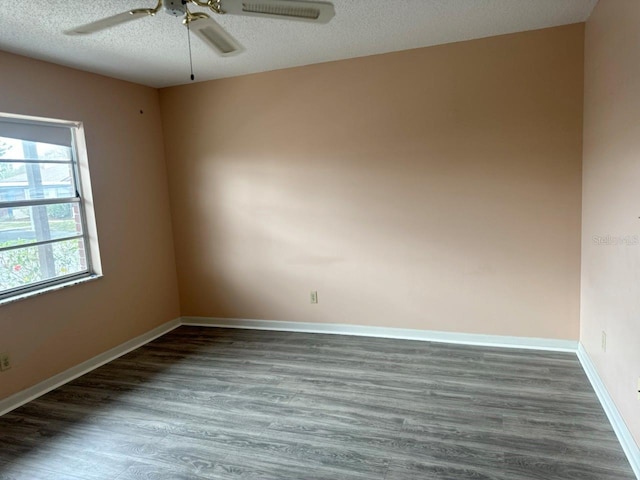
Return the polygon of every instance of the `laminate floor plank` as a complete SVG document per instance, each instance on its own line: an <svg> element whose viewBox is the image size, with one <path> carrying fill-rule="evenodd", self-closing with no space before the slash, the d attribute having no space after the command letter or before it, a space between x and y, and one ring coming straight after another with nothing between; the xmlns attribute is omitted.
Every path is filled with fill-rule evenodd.
<svg viewBox="0 0 640 480"><path fill-rule="evenodd" d="M303 463L294 463L289 460L285 461L274 461L268 458L261 458L256 461L248 461L243 457L230 457L216 466L214 479L219 480L235 479L240 480L272 480L293 479L316 480L384 480L384 473L373 475L369 473L364 475L354 472L347 473L330 468L316 467L310 468Z"/></svg>
<svg viewBox="0 0 640 480"><path fill-rule="evenodd" d="M404 461L400 462L392 462L384 480L413 480L418 479L441 480L514 480L516 477L511 478L504 475L505 472L493 469L485 469L479 466L473 466L445 465L435 462L434 463L414 461Z"/></svg>
<svg viewBox="0 0 640 480"><path fill-rule="evenodd" d="M51 471L63 478L68 477L78 477L84 480L99 480L115 478L133 463L129 458L123 456L109 455L98 452L86 450L80 444L73 450L49 448L31 452L8 464L8 471L16 467L25 471L25 477L32 468L34 472L45 471ZM4 474L0 470L0 475Z"/></svg>
<svg viewBox="0 0 640 480"><path fill-rule="evenodd" d="M0 480L84 480L80 477L39 468L32 466L24 466L13 464L12 465L0 463Z"/></svg>
<svg viewBox="0 0 640 480"><path fill-rule="evenodd" d="M181 327L61 387L0 418L0 480L137 480L142 479L291 480L631 480L635 477L575 354L334 335L192 327Z"/></svg>
<svg viewBox="0 0 640 480"><path fill-rule="evenodd" d="M163 465L151 464L140 462L136 462L127 468L124 472L117 476L115 480L209 480L215 477L211 475L199 474L195 472L170 465Z"/></svg>
<svg viewBox="0 0 640 480"><path fill-rule="evenodd" d="M603 479L620 480L628 478L628 473L599 462L589 461L576 461L569 459L551 459L534 455L521 455L505 454L505 469L511 477L528 480L545 480L551 478L561 478L569 480L599 480Z"/></svg>

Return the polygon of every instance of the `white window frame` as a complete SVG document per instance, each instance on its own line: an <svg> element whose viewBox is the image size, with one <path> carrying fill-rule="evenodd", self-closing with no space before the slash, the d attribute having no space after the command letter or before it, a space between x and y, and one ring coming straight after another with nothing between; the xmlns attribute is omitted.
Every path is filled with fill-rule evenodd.
<svg viewBox="0 0 640 480"><path fill-rule="evenodd" d="M71 197L32 199L9 201L0 201L0 208L12 208L35 206L44 206L60 204L77 204L82 230L81 234L5 247L0 247L0 252L37 247L43 245L49 245L75 239L83 239L86 267L83 271L55 277L0 291L0 305L6 303L101 277L102 275L97 237L97 233L91 188L83 124L79 122L4 113L0 112L0 121L5 123L22 124L33 126L50 126L68 128L71 136L71 161L41 160L24 160L16 159L14 163L35 164L59 163L71 165L75 195ZM1 163L11 163L11 159L0 159Z"/></svg>

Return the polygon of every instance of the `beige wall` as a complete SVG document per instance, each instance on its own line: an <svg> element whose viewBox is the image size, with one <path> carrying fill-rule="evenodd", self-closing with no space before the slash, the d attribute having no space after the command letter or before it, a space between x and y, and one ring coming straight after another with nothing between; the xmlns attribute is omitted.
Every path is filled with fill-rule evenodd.
<svg viewBox="0 0 640 480"><path fill-rule="evenodd" d="M160 91L171 197L182 314L193 315L340 323L566 339L578 339L579 314L583 45L583 24L562 27L176 87ZM318 290L319 305L309 305L309 291Z"/></svg>
<svg viewBox="0 0 640 480"><path fill-rule="evenodd" d="M585 51L585 93L582 266L581 341L595 363L599 373L639 445L640 441L640 404L636 392L640 375L640 245L636 243L640 237L640 123L637 116L640 108L640 3L635 0L601 0L587 23ZM607 353L601 350L602 330L607 334Z"/></svg>
<svg viewBox="0 0 640 480"><path fill-rule="evenodd" d="M179 316L179 312L165 163L163 150L158 95L157 90L0 52L0 111L80 121L84 122L91 174L104 278L91 282L0 307L0 351L12 354L13 368L0 374L0 399L19 391Z"/></svg>

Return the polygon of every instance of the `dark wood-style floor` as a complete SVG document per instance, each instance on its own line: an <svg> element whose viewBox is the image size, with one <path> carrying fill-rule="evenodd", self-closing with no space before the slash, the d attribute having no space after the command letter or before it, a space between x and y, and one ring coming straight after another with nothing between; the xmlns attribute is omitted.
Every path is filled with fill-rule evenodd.
<svg viewBox="0 0 640 480"><path fill-rule="evenodd" d="M422 342L314 334L183 327L0 418L0 479L54 480L69 479L224 479L297 480L522 479L629 480L635 478L596 397L574 354L474 347Z"/></svg>

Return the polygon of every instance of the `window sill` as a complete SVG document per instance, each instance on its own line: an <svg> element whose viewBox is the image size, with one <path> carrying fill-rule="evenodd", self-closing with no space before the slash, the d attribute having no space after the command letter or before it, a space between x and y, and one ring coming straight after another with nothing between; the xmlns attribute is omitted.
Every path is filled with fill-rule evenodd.
<svg viewBox="0 0 640 480"><path fill-rule="evenodd" d="M37 290L17 295L0 300L0 306L11 303L24 300L47 293L63 289L88 282L100 279L104 275L96 274L92 274L92 275L85 277L54 285Z"/></svg>

